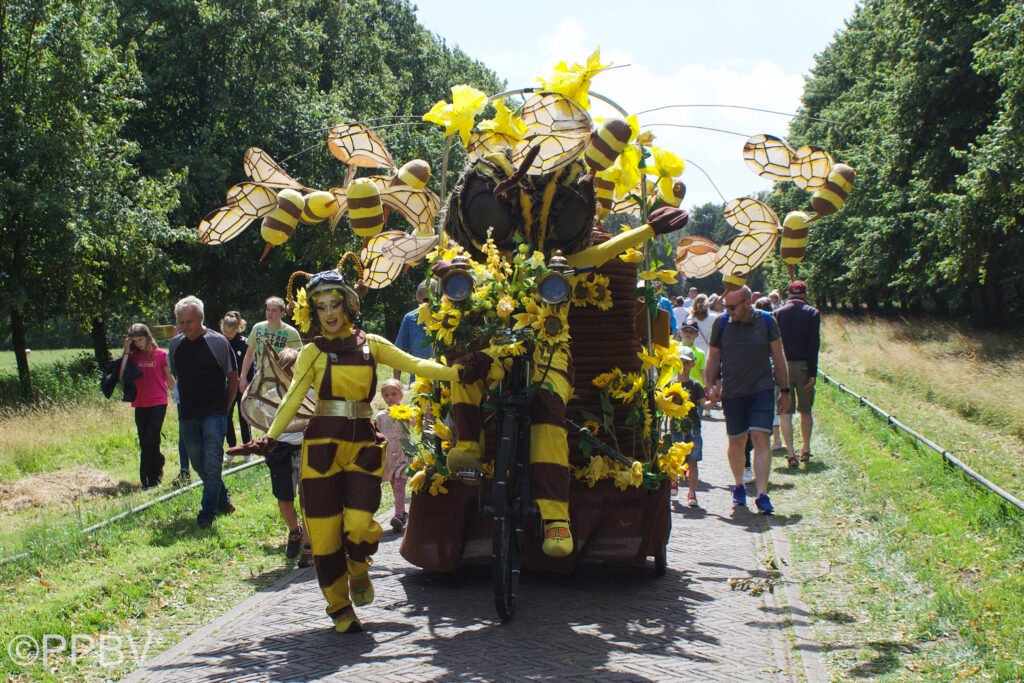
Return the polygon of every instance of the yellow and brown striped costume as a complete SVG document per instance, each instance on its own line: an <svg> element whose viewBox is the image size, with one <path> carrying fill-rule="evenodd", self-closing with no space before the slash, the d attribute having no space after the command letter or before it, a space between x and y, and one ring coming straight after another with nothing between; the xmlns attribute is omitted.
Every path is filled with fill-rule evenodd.
<svg viewBox="0 0 1024 683"><path fill-rule="evenodd" d="M379 507L381 491L380 479L386 442L370 417L353 418L328 415L318 415L311 419L304 432L301 472L302 499L318 580L327 602L327 613L334 618L351 606L349 591L349 575L365 574L382 535L382 529L372 516ZM457 380L457 369L408 355L383 338L357 330L345 338L317 337L302 350L296 363L293 381L268 432L269 437L277 439L292 418L310 387L317 386L318 401L370 401L376 392L376 364L380 362L397 369L433 379L452 381Z"/></svg>

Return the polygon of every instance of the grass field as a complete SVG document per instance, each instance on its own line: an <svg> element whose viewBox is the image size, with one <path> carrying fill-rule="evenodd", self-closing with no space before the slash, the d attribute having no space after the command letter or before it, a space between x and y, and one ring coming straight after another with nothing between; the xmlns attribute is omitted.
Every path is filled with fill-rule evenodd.
<svg viewBox="0 0 1024 683"><path fill-rule="evenodd" d="M92 356L92 349L68 349L50 350L46 349L32 350L29 356L30 371L34 366L48 364L57 361L65 361L84 354ZM13 351L0 351L0 374L8 373L13 374L17 373L16 357Z"/></svg>

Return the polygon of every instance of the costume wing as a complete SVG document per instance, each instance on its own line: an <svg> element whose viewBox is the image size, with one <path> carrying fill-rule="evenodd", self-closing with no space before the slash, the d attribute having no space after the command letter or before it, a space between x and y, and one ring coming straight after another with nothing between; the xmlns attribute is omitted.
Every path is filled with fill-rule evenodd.
<svg viewBox="0 0 1024 683"><path fill-rule="evenodd" d="M773 135L759 134L750 138L744 145L743 154L744 160L749 169L759 176L776 181L791 180L791 165L795 152L786 141Z"/></svg>
<svg viewBox="0 0 1024 683"><path fill-rule="evenodd" d="M388 231L370 238L360 253L360 259L364 268L363 279L370 289L381 289L390 285L393 280L401 274L406 265L412 265L422 260L425 256L437 243L437 236L418 237L399 231Z"/></svg>
<svg viewBox="0 0 1024 683"><path fill-rule="evenodd" d="M481 158L487 154L497 152L503 149L511 149L515 146L516 141L505 134L494 131L481 131L475 130L471 132L469 143L466 150L471 157Z"/></svg>
<svg viewBox="0 0 1024 683"><path fill-rule="evenodd" d="M244 419L252 425L264 431L268 431L292 380L291 369L286 370L281 368L277 355L270 347L264 347L259 366L240 403ZM310 389L292 420L286 427L285 432L301 432L316 410L316 390Z"/></svg>
<svg viewBox="0 0 1024 683"><path fill-rule="evenodd" d="M780 223L776 213L769 207L763 203L751 198L742 198L730 201L724 208L724 216L727 222L740 232L755 231L760 230L778 232Z"/></svg>
<svg viewBox="0 0 1024 683"><path fill-rule="evenodd" d="M834 164L833 158L826 150L815 146L806 145L795 151L790 170L791 180L803 189L812 192L825 186L826 182Z"/></svg>
<svg viewBox="0 0 1024 683"><path fill-rule="evenodd" d="M250 147L243 155L243 168L247 176L259 184L275 188L291 188L299 190L306 190L310 189L289 176L279 164L266 152L256 147Z"/></svg>
<svg viewBox="0 0 1024 683"><path fill-rule="evenodd" d="M678 272L686 278L701 278L709 276L717 270L716 261L719 245L709 239L699 236L692 236L681 239L677 247L675 261Z"/></svg>
<svg viewBox="0 0 1024 683"><path fill-rule="evenodd" d="M518 168L533 148L539 146L541 150L528 171L532 175L551 173L572 162L584 151L589 142L592 131L591 117L580 105L559 94L543 93L533 95L525 102L521 116L530 132L513 149L513 164Z"/></svg>
<svg viewBox="0 0 1024 683"><path fill-rule="evenodd" d="M436 194L427 189L417 190L407 186L389 186L381 188L381 200L385 207L389 207L399 212L416 230L420 234L427 234L435 231L435 220L441 208L440 201Z"/></svg>
<svg viewBox="0 0 1024 683"><path fill-rule="evenodd" d="M741 233L727 240L719 249L716 256L715 265L723 274L739 276L748 274L765 260L772 252L779 233L777 229L767 230L758 229Z"/></svg>
<svg viewBox="0 0 1024 683"><path fill-rule="evenodd" d="M252 183L242 183L231 188L228 192L226 205L208 214L198 226L198 235L201 242L211 245L223 244L238 236L254 220L267 214L277 206L276 193L270 188Z"/></svg>
<svg viewBox="0 0 1024 683"><path fill-rule="evenodd" d="M367 168L395 168L395 164L388 149L372 130L358 123L345 123L332 128L328 136L328 148L334 156L346 165Z"/></svg>

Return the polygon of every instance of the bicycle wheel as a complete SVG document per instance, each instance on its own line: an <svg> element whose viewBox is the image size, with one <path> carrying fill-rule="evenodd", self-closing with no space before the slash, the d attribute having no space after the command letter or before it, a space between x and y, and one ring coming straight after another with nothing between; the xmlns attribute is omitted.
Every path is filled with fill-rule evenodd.
<svg viewBox="0 0 1024 683"><path fill-rule="evenodd" d="M508 621L514 614L519 580L521 557L521 530L520 511L517 499L517 468L514 461L518 444L517 417L513 411L504 416L497 450L493 483L494 529L492 552L492 568L495 596L495 606L502 621Z"/></svg>

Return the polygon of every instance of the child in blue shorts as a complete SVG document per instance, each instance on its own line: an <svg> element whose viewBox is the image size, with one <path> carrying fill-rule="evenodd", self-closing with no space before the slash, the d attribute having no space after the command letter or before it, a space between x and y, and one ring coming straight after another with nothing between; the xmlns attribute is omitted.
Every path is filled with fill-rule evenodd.
<svg viewBox="0 0 1024 683"><path fill-rule="evenodd" d="M683 366L680 375L686 379L680 383L688 393L693 406L684 421L689 423L689 431L682 434L682 442L693 442L693 447L687 458L688 472L687 477L688 483L687 506L692 507L698 507L696 492L698 484L698 464L702 459L701 410L705 397L705 392L703 386L691 376L696 360L692 349L684 346L680 352Z"/></svg>

